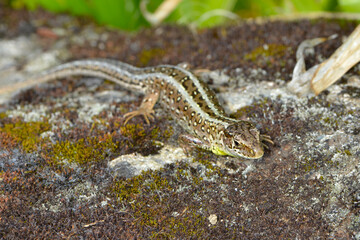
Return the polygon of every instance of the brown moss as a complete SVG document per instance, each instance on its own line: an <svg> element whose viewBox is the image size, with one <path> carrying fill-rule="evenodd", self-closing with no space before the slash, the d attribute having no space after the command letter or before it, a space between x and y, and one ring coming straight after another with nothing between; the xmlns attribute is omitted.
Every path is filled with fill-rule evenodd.
<svg viewBox="0 0 360 240"><path fill-rule="evenodd" d="M17 140L13 138L10 134L11 133L2 132L0 129L0 147L3 149L12 149L18 144Z"/></svg>

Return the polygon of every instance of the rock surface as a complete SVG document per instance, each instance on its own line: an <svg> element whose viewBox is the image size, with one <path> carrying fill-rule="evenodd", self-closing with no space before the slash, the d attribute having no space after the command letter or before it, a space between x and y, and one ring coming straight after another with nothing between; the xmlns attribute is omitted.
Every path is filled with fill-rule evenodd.
<svg viewBox="0 0 360 240"><path fill-rule="evenodd" d="M123 114L139 105L141 97L102 80L83 77L53 81L10 96L1 96L0 115L0 237L5 239L18 238L177 238L222 239L237 238L254 239L265 238L320 239L325 238L348 239L360 239L360 87L352 77L360 72L358 65L339 82L317 97L299 98L289 93L286 88L295 62L294 54L299 43L304 39L333 34L346 35L356 26L350 22L341 27L338 22L275 22L262 25L248 23L199 31L195 42L189 31L181 27L163 27L145 30L133 36L87 24L83 25L69 17L54 16L47 30L55 34L56 38L45 37L41 31L23 34L20 29L0 38L0 86L23 80L39 71L71 59L98 57L115 58L138 66L187 62L194 68L211 68L201 76L214 88L231 117L253 121L262 132L270 135L275 143L261 159L252 161L219 156L197 150L187 157L178 146L177 137L184 131L161 109L156 107L156 120L149 127L142 118L133 119L127 126L123 125ZM319 48L308 60L311 64L328 56L341 44L335 41ZM35 20L47 13L37 12L32 19L20 18L37 29L41 28ZM11 28L8 19L3 19L2 29Z"/></svg>

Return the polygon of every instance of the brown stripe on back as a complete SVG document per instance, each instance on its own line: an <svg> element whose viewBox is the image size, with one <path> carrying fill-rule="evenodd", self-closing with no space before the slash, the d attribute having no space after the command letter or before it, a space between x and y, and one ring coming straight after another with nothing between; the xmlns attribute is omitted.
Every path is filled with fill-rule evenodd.
<svg viewBox="0 0 360 240"><path fill-rule="evenodd" d="M162 73L171 77L175 80L182 85L185 90L193 99L196 104L207 114L212 117L219 117L213 110L205 100L205 96L203 96L192 80L189 75L188 75L183 71L173 67L169 66L161 66L145 68L141 71L148 73ZM201 86L208 97L208 101L213 104L214 107L220 114L225 115L224 109L220 105L215 93L200 79L196 78L199 80Z"/></svg>

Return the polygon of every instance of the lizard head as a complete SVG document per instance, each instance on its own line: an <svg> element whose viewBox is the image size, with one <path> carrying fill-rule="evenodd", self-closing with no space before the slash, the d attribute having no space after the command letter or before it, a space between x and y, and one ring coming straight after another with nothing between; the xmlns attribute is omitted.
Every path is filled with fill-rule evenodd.
<svg viewBox="0 0 360 240"><path fill-rule="evenodd" d="M249 159L257 159L263 156L264 152L260 138L260 132L252 123L244 121L234 123L230 124L225 130L224 128L224 133L222 137L222 141L225 154L230 155L236 157L241 157Z"/></svg>

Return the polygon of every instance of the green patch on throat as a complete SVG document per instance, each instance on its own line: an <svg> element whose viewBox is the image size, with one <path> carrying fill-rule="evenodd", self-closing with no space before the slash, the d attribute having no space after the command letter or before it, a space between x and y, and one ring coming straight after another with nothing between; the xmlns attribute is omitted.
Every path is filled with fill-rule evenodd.
<svg viewBox="0 0 360 240"><path fill-rule="evenodd" d="M215 147L211 147L213 148L211 149L214 154L219 155L228 155L233 156L227 152L223 149L217 146L213 146Z"/></svg>

